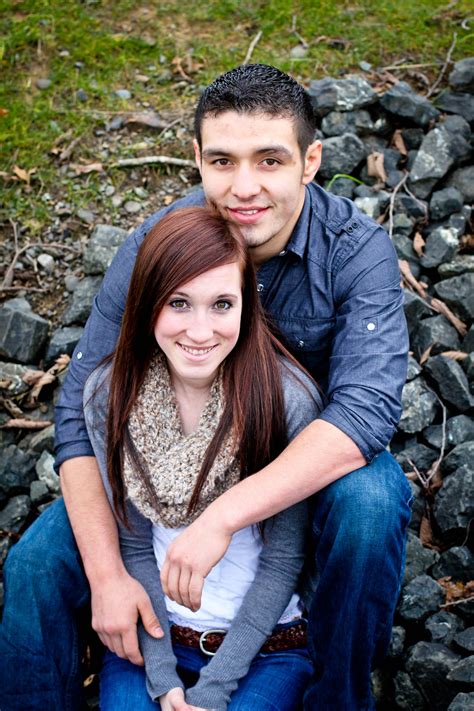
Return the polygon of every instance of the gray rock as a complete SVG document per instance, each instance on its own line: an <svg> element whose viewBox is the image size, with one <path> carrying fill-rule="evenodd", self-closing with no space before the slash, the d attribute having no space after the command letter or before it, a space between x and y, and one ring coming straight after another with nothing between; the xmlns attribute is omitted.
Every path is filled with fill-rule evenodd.
<svg viewBox="0 0 474 711"><path fill-rule="evenodd" d="M347 133L343 135L326 139L323 142L323 149L321 166L319 172L320 176L328 179L338 173L351 174L358 166L367 154L367 149L360 139L354 134Z"/></svg>
<svg viewBox="0 0 474 711"><path fill-rule="evenodd" d="M474 422L471 417L464 415L458 415L448 419L446 423L446 427L445 444L448 449L452 447L470 440L474 440ZM427 443L436 448L440 449L442 445L442 440L443 434L441 425L432 425L423 431L423 436Z"/></svg>
<svg viewBox="0 0 474 711"><path fill-rule="evenodd" d="M85 324L91 310L94 297L99 290L102 280L102 276L88 276L81 281L72 295L72 299L63 314L61 320L64 325L71 325L76 323L81 325Z"/></svg>
<svg viewBox="0 0 474 711"><path fill-rule="evenodd" d="M461 116L472 125L474 124L474 96L468 93L444 91L436 100L436 107L447 113L456 114Z"/></svg>
<svg viewBox="0 0 474 711"><path fill-rule="evenodd" d="M421 377L419 377L405 384L402 393L402 404L403 410L399 425L399 429L404 432L409 433L419 432L432 422L436 414L438 407L438 402L436 396L427 386Z"/></svg>
<svg viewBox="0 0 474 711"><path fill-rule="evenodd" d="M405 472L413 471L413 463L419 471L426 472L434 461L438 458L438 454L431 448L417 442L416 444L409 446L396 454L395 458Z"/></svg>
<svg viewBox="0 0 474 711"><path fill-rule="evenodd" d="M422 641L414 645L409 652L406 664L406 668L409 673L423 693L428 702L428 708L432 711L444 711L456 692L455 686L446 682L446 676L460 659L459 655L440 644Z"/></svg>
<svg viewBox="0 0 474 711"><path fill-rule="evenodd" d="M474 273L466 273L461 275L444 280L435 285L435 291L439 298L446 302L461 319L473 320L474 316Z"/></svg>
<svg viewBox="0 0 474 711"><path fill-rule="evenodd" d="M303 59L307 54L307 48L300 44L294 47L290 50L290 54L291 58L296 59Z"/></svg>
<svg viewBox="0 0 474 711"><path fill-rule="evenodd" d="M402 128L401 132L405 145L408 150L418 150L422 143L425 134L422 128Z"/></svg>
<svg viewBox="0 0 474 711"><path fill-rule="evenodd" d="M74 292L75 290L78 286L81 280L79 277L73 274L67 274L64 279L65 288L70 292Z"/></svg>
<svg viewBox="0 0 474 711"><path fill-rule="evenodd" d="M474 351L474 324L472 324L468 332L463 341L462 346L462 350L465 352L470 353Z"/></svg>
<svg viewBox="0 0 474 711"><path fill-rule="evenodd" d="M474 380L474 353L470 352L467 357L467 358L462 361L462 366L468 378L468 380L471 385L471 392L472 390L472 383Z"/></svg>
<svg viewBox="0 0 474 711"><path fill-rule="evenodd" d="M468 121L460 115L445 116L443 126L453 134L458 134L464 138L468 143L471 138L471 129Z"/></svg>
<svg viewBox="0 0 474 711"><path fill-rule="evenodd" d="M410 337L417 330L420 325L420 321L426 317L432 316L433 312L425 300L423 299L417 294L406 289L403 290L404 302L404 310L407 321ZM456 331L453 328L453 330L456 335Z"/></svg>
<svg viewBox="0 0 474 711"><path fill-rule="evenodd" d="M56 494L60 494L60 479L54 469L54 458L48 451L43 451L36 465L36 471L39 480L45 483L49 491Z"/></svg>
<svg viewBox="0 0 474 711"><path fill-rule="evenodd" d="M7 301L0 307L0 356L24 363L35 362L40 355L46 342L48 331L48 321L34 313L26 300L18 298Z"/></svg>
<svg viewBox="0 0 474 711"><path fill-rule="evenodd" d="M126 211L130 214L134 214L138 212L142 209L142 204L132 200L130 200L126 202L124 206Z"/></svg>
<svg viewBox="0 0 474 711"><path fill-rule="evenodd" d="M124 100L128 100L132 98L132 95L130 91L126 89L119 89L114 92L117 97Z"/></svg>
<svg viewBox="0 0 474 711"><path fill-rule="evenodd" d="M430 202L429 208L431 220L441 220L453 213L460 211L463 206L463 196L457 188L453 187L447 187L433 193Z"/></svg>
<svg viewBox="0 0 474 711"><path fill-rule="evenodd" d="M412 273L414 273L413 265L417 265L418 258L413 248L413 242L407 235L400 232L394 232L392 236L392 243L399 259L408 260ZM399 215L396 217L408 219L407 216Z"/></svg>
<svg viewBox="0 0 474 711"><path fill-rule="evenodd" d="M458 189L461 193L465 202L469 204L474 202L474 165L471 165L459 168L452 173L447 182L447 186L452 186Z"/></svg>
<svg viewBox="0 0 474 711"><path fill-rule="evenodd" d="M418 622L422 621L431 613L438 611L440 604L443 604L445 597L444 592L442 587L428 575L423 574L414 578L402 588L401 599L398 608L400 615L405 622Z"/></svg>
<svg viewBox="0 0 474 711"><path fill-rule="evenodd" d="M423 254L420 259L422 266L426 269L435 268L443 262L451 260L456 254L459 249L459 241L457 231L453 228L440 226L434 229L429 235L427 239Z"/></svg>
<svg viewBox="0 0 474 711"><path fill-rule="evenodd" d="M127 231L110 225L101 224L96 226L92 233L84 253L84 270L88 275L103 274L107 270L119 248L127 236Z"/></svg>
<svg viewBox="0 0 474 711"><path fill-rule="evenodd" d="M433 568L432 575L437 579L444 577L450 576L456 581L468 582L471 579L474 568L474 556L467 546L455 546L441 553L438 561Z"/></svg>
<svg viewBox="0 0 474 711"><path fill-rule="evenodd" d="M425 623L425 628L429 636L430 642L441 643L449 646L457 633L464 628L464 622L456 615L445 610L441 610L428 618Z"/></svg>
<svg viewBox="0 0 474 711"><path fill-rule="evenodd" d="M457 633L454 638L455 643L464 651L470 653L474 653L474 627L471 626L464 631Z"/></svg>
<svg viewBox="0 0 474 711"><path fill-rule="evenodd" d="M404 586L426 572L439 558L439 554L435 551L424 547L421 542L418 536L411 531L408 532L406 551L406 560L404 578Z"/></svg>
<svg viewBox="0 0 474 711"><path fill-rule="evenodd" d="M352 199L354 192L356 184L354 181L346 178L336 178L331 184L329 188L330 192L336 195L350 199ZM328 189L329 182L325 187Z"/></svg>
<svg viewBox="0 0 474 711"><path fill-rule="evenodd" d="M48 488L45 483L41 481L36 480L31 483L30 488L30 498L33 505L41 504L48 500L50 496Z"/></svg>
<svg viewBox="0 0 474 711"><path fill-rule="evenodd" d="M19 495L10 499L6 506L0 513L0 529L13 533L18 533L24 525L30 511L30 506L31 502L29 496L25 495Z"/></svg>
<svg viewBox="0 0 474 711"><path fill-rule="evenodd" d="M423 697L408 673L403 671L398 671L394 677L394 700L397 708L406 711L425 711L426 707Z"/></svg>
<svg viewBox="0 0 474 711"><path fill-rule="evenodd" d="M54 258L50 255L46 253L42 253L37 257L37 261L41 268L48 274L53 274L55 266L55 262Z"/></svg>
<svg viewBox="0 0 474 711"><path fill-rule="evenodd" d="M408 236L410 236L416 223L416 218L403 212L399 212L393 216L393 229L395 237L401 234ZM411 254L414 255L413 248Z"/></svg>
<svg viewBox="0 0 474 711"><path fill-rule="evenodd" d="M462 368L459 363L451 358L441 355L437 355L429 358L424 367L425 371L435 380L442 398L462 412L469 410L474 404L474 399L470 393L468 380Z"/></svg>
<svg viewBox="0 0 474 711"><path fill-rule="evenodd" d="M52 82L50 79L46 78L38 78L35 82L36 87L41 90L47 89L51 86Z"/></svg>
<svg viewBox="0 0 474 711"><path fill-rule="evenodd" d="M468 693L462 693L457 694L449 706L447 711L471 711L474 707L474 692Z"/></svg>
<svg viewBox="0 0 474 711"><path fill-rule="evenodd" d="M88 97L87 92L83 89L81 88L77 90L75 95L77 100L81 102L83 102L87 101Z"/></svg>
<svg viewBox="0 0 474 711"><path fill-rule="evenodd" d="M422 493L421 487L413 481L409 480L409 483L412 491L413 497L411 509L411 517L409 525L410 529L418 535L420 527L420 524L425 512L425 499Z"/></svg>
<svg viewBox="0 0 474 711"><path fill-rule="evenodd" d="M449 85L456 91L474 93L474 57L469 57L456 62L453 69L449 75Z"/></svg>
<svg viewBox="0 0 474 711"><path fill-rule="evenodd" d="M53 454L54 452L54 445L55 429L54 424L25 437L22 441L22 444L26 439L28 444L28 449L35 453L40 454L45 450L46 450Z"/></svg>
<svg viewBox="0 0 474 711"><path fill-rule="evenodd" d="M474 655L473 655L461 660L454 665L447 675L447 680L468 684L474 687Z"/></svg>
<svg viewBox="0 0 474 711"><path fill-rule="evenodd" d="M2 568L7 557L9 551L14 542L12 538L4 536L6 537L0 537L0 569ZM3 602L1 606L3 608Z"/></svg>
<svg viewBox="0 0 474 711"><path fill-rule="evenodd" d="M333 110L344 111L352 111L364 108L376 102L378 97L376 93L364 77L353 75L341 80L327 78L320 80L311 81L308 91L313 108L318 116L324 116Z"/></svg>
<svg viewBox="0 0 474 711"><path fill-rule="evenodd" d="M472 468L474 459L474 441L466 441L456 446L445 458L442 464L442 470L444 475L450 474L462 467Z"/></svg>
<svg viewBox="0 0 474 711"><path fill-rule="evenodd" d="M422 369L421 367L413 356L409 356L408 362L407 373L407 381L411 381L421 373Z"/></svg>
<svg viewBox="0 0 474 711"><path fill-rule="evenodd" d="M80 339L84 330L83 327L75 326L68 326L54 330L52 335L45 358L47 364L51 363L57 359L60 355L65 354L71 355L77 343Z"/></svg>
<svg viewBox="0 0 474 711"><path fill-rule="evenodd" d="M30 386L23 380L23 376L28 370L37 369L36 366L26 366L18 364L0 361L0 380L10 383L4 388L2 388L3 393L9 397L23 393L29 390Z"/></svg>
<svg viewBox="0 0 474 711"><path fill-rule="evenodd" d="M28 491L31 482L35 477L35 457L30 453L25 451L14 444L11 444L2 451L2 455L0 459L0 501L4 501L7 497Z"/></svg>
<svg viewBox="0 0 474 711"><path fill-rule="evenodd" d="M427 127L432 120L436 119L439 115L439 111L433 107L427 99L418 95L406 82L400 82L393 86L381 97L380 102L384 109L393 115L409 120L418 126Z"/></svg>
<svg viewBox="0 0 474 711"><path fill-rule="evenodd" d="M458 276L465 273L470 273L474 272L474 255L463 254L456 257L448 263L442 264L438 267L438 272L443 279L455 276Z"/></svg>
<svg viewBox="0 0 474 711"><path fill-rule="evenodd" d="M438 180L442 179L456 163L469 155L471 147L463 137L452 133L444 126L437 126L426 135L410 170L410 184L414 187L419 185L422 194L414 193L419 197L427 197Z"/></svg>
<svg viewBox="0 0 474 711"><path fill-rule="evenodd" d="M458 350L460 343L458 333L444 316L440 315L425 319L420 323L419 327L415 332L412 339L412 346L416 353L420 356L426 351L429 346L432 346L431 354L435 355L441 352L449 350Z"/></svg>
<svg viewBox="0 0 474 711"><path fill-rule="evenodd" d="M95 215L94 214L91 210L83 209L85 208L81 208L77 210L77 217L84 222L90 225L92 225L95 219Z"/></svg>
<svg viewBox="0 0 474 711"><path fill-rule="evenodd" d="M455 472L445 479L442 487L435 498L433 509L436 520L443 534L468 526L470 521L474 516L474 477L473 470L464 465Z"/></svg>
<svg viewBox="0 0 474 711"><path fill-rule="evenodd" d="M406 636L406 633L403 627L399 626L394 626L392 629L391 639L389 647L388 655L392 658L400 657L403 655Z"/></svg>
<svg viewBox="0 0 474 711"><path fill-rule="evenodd" d="M374 125L368 111L360 110L362 111L345 112L335 111L331 112L322 119L321 128L324 134L329 137L342 135L346 133L353 133L359 135L373 131Z"/></svg>

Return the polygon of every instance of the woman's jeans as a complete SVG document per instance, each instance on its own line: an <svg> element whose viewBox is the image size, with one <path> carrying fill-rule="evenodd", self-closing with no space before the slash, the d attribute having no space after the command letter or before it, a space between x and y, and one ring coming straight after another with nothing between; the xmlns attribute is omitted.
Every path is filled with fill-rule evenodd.
<svg viewBox="0 0 474 711"><path fill-rule="evenodd" d="M293 650L286 652L275 652L268 654L260 654L255 657L248 673L232 696L227 711L294 711L300 708L304 693L312 673L312 665L307 650ZM157 711L157 704L152 701L146 690L146 681L144 669L127 662L107 650L100 678L100 711ZM173 645L178 664L177 669L186 689L196 684L200 669L209 662L210 657L203 654L200 650L179 645Z"/></svg>
<svg viewBox="0 0 474 711"><path fill-rule="evenodd" d="M307 688L304 704L305 711L359 711L374 708L370 687L370 670L383 658L389 642L393 616L399 593L404 564L406 532L410 514L411 489L401 469L389 453L383 452L368 465L341 478L314 496L313 532L318 582L309 612L309 649L314 667L314 674ZM89 604L89 590L62 500L58 501L46 510L10 551L4 570L5 608L0 634L0 710L5 711L77 711L82 708L82 683L77 625L77 615Z"/></svg>

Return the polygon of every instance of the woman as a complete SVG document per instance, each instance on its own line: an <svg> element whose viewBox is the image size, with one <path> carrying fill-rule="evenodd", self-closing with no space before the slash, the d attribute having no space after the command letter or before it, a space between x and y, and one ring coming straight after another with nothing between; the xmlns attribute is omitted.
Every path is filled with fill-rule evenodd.
<svg viewBox="0 0 474 711"><path fill-rule="evenodd" d="M158 640L139 628L140 645L145 662L145 671L107 651L101 678L101 710L156 709L158 700L162 710L203 709L242 711L273 709L292 711L300 702L311 671L305 640L301 599L294 593L303 563L307 513L304 502L278 515L263 527L250 527L235 534L226 555L205 580L201 609L192 611L164 597L159 574L169 543L219 495L243 477L253 474L278 455L290 440L317 415L321 404L316 388L267 328L255 285L255 273L242 237L219 215L203 207L172 211L150 230L140 247L131 280L119 341L111 361L93 372L85 391L86 422L105 485L118 521L122 556L130 574L141 582L149 595L166 635Z"/></svg>

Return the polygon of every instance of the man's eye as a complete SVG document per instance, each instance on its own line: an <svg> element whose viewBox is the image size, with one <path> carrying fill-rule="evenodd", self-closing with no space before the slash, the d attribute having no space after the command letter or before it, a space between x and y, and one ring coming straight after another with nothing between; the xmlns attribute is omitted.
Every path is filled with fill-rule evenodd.
<svg viewBox="0 0 474 711"><path fill-rule="evenodd" d="M175 309L178 310L183 309L187 306L187 302L185 300L181 299L175 299L170 302L170 306Z"/></svg>
<svg viewBox="0 0 474 711"><path fill-rule="evenodd" d="M216 310L224 311L230 309L232 304L228 301L224 300L221 300L216 302L215 307Z"/></svg>
<svg viewBox="0 0 474 711"><path fill-rule="evenodd" d="M279 162L277 159L273 158L268 158L263 161L262 161L266 166L271 167L275 166L279 164Z"/></svg>
<svg viewBox="0 0 474 711"><path fill-rule="evenodd" d="M223 158L219 158L214 161L213 164L219 166L226 166L230 164L230 161L227 159Z"/></svg>

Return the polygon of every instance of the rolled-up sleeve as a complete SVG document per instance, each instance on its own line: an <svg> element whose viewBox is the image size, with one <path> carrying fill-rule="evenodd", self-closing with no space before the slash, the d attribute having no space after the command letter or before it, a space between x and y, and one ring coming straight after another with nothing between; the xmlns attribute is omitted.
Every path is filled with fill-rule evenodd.
<svg viewBox="0 0 474 711"><path fill-rule="evenodd" d="M398 264L395 252L388 236L382 228L378 228L333 269L334 300L337 304L335 331L329 365L327 394L330 402L319 417L338 427L352 439L368 462L385 448L394 432L401 414L401 394L406 378L408 338Z"/></svg>

